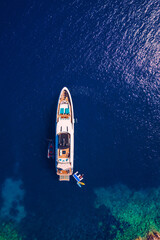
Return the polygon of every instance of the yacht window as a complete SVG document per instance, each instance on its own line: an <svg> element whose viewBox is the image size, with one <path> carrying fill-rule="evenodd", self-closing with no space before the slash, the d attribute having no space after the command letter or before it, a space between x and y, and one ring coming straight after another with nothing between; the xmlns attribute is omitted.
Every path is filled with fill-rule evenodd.
<svg viewBox="0 0 160 240"><path fill-rule="evenodd" d="M70 134L68 133L62 133L58 135L58 146L60 149L64 149L69 147L70 145Z"/></svg>

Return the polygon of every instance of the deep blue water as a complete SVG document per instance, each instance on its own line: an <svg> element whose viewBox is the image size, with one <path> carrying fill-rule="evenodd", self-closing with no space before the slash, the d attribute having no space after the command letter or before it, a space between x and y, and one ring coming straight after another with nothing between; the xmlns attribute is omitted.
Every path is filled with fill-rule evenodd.
<svg viewBox="0 0 160 240"><path fill-rule="evenodd" d="M107 218L103 210L95 210L93 206L95 198L93 190L96 187L105 187L120 183L124 184L133 189L142 189L160 186L160 134L159 130L160 110L160 95L159 91L160 77L160 4L158 0L133 0L111 1L107 0L83 1L78 0L62 1L41 1L1 1L0 14L0 93L1 99L0 104L1 116L0 121L1 131L0 150L1 154L0 169L1 190L7 178L22 180L25 193L23 204L27 213L25 218L21 221L21 231L27 235L27 239L41 239L45 240L58 239L63 236L64 239L106 239L107 233L98 232L95 226L97 222L105 218L108 226L112 220ZM85 174L86 187L79 189L73 180L68 183L58 182L53 162L47 160L47 138L54 138L56 108L59 94L63 86L68 87L72 95L75 115L79 122L75 126L75 169ZM3 198L1 197L1 208L3 205Z"/></svg>

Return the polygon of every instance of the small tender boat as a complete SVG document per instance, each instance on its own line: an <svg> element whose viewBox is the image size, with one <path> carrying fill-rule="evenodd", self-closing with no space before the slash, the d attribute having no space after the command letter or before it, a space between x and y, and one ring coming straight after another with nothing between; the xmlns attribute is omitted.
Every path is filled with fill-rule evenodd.
<svg viewBox="0 0 160 240"><path fill-rule="evenodd" d="M74 118L73 105L71 95L68 89L69 88L64 87L61 91L59 98L57 107L56 124L56 133L55 156L56 172L58 176L59 174L59 180L62 181L69 181L70 179L70 174L71 176L73 172L74 156Z"/></svg>
<svg viewBox="0 0 160 240"><path fill-rule="evenodd" d="M48 147L47 158L54 158L54 149L53 140L49 140Z"/></svg>

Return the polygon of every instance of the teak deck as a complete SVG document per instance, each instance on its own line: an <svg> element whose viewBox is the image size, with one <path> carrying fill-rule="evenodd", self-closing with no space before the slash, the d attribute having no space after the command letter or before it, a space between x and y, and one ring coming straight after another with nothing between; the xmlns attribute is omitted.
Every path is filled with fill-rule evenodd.
<svg viewBox="0 0 160 240"><path fill-rule="evenodd" d="M70 148L62 149L59 148L58 151L58 158L69 158L70 154ZM65 152L65 153L64 154L64 152Z"/></svg>

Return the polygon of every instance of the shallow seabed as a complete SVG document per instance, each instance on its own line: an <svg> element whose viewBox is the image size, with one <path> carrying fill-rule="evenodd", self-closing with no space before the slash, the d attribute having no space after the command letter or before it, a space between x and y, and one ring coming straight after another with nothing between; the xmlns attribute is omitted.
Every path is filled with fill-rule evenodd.
<svg viewBox="0 0 160 240"><path fill-rule="evenodd" d="M0 106L1 112L0 124L1 128L1 139L0 150L1 154L0 169L1 194L0 203L0 238L5 239L23 239L30 240L89 239L108 240L135 239L138 235L145 236L146 232L153 229L160 230L159 206L160 184L160 131L159 127L160 113L160 96L159 92L160 74L159 62L160 58L160 2L156 0L141 0L103 1L99 0L89 1L72 0L68 1L35 1L31 0L18 2L17 1L1 1L0 16L0 67L1 85L0 90L1 102ZM72 178L70 183L59 182L55 174L54 161L47 161L47 139L55 137L55 119L57 102L60 91L64 85L68 87L72 95L75 115L79 122L75 124L75 170L84 173L86 186L79 189Z"/></svg>

